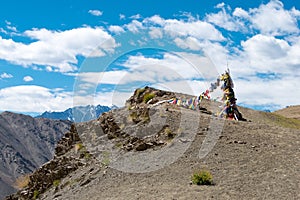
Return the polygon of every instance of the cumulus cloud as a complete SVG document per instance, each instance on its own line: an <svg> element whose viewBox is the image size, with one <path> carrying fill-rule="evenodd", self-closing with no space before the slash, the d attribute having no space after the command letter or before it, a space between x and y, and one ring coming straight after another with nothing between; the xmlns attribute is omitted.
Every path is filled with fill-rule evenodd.
<svg viewBox="0 0 300 200"><path fill-rule="evenodd" d="M154 16L146 18L141 21L135 19L123 26L132 33L137 33L141 30L145 30L145 29L149 30L149 35L153 38L161 38L165 34L166 36L175 38L178 37L194 37L198 39L206 40L219 41L224 41L225 39L220 31L219 31L211 24L207 22L196 19L190 16L187 20L181 19L165 19L155 14Z"/></svg>
<svg viewBox="0 0 300 200"><path fill-rule="evenodd" d="M87 96L82 96L75 94L71 91L65 91L60 88L51 89L39 86L33 85L19 85L21 86L7 87L9 88L0 89L0 108L9 111L17 112L36 113L41 113L47 111L64 111L65 109L80 105L96 105L100 104L103 105L112 106L111 105L124 106L124 100L129 98L131 93L112 91L106 92L96 92Z"/></svg>
<svg viewBox="0 0 300 200"><path fill-rule="evenodd" d="M282 2L278 0L271 0L270 2L266 4L262 4L259 8L254 8L249 11L251 17L251 21L254 27L261 31L261 33L265 34L278 35L284 35L292 33L299 33L299 30L297 26L297 20L295 17L296 9L294 8L291 10L285 10Z"/></svg>
<svg viewBox="0 0 300 200"><path fill-rule="evenodd" d="M242 10L235 10L232 16L231 13L227 13L226 9L224 7L224 3L221 4L223 5L222 7L218 6L216 7L221 8L223 9L217 13L207 14L206 19L209 22L227 30L232 31L239 31L245 29L244 24L244 23L237 18L233 17L236 15L243 16L244 18L246 13L243 13Z"/></svg>
<svg viewBox="0 0 300 200"><path fill-rule="evenodd" d="M126 31L120 26L114 25L110 25L112 26L109 26L109 31L116 34L124 33Z"/></svg>
<svg viewBox="0 0 300 200"><path fill-rule="evenodd" d="M158 39L163 38L163 33L161 29L159 28L151 27L149 32L150 38L154 39Z"/></svg>
<svg viewBox="0 0 300 200"><path fill-rule="evenodd" d="M233 13L231 14L234 16L247 19L249 18L249 16L248 12L241 8L237 7L238 8L235 8Z"/></svg>
<svg viewBox="0 0 300 200"><path fill-rule="evenodd" d="M229 31L254 31L258 30L261 34L265 34L275 36L299 33L298 23L297 23L299 16L300 11L294 7L289 10L284 9L284 5L281 1L277 0L272 0L266 4L262 4L257 8L251 8L247 11L239 7L235 8L233 12L229 6L227 6L223 3L217 5L216 8L222 9L217 13L210 13L206 15L206 21L216 25Z"/></svg>
<svg viewBox="0 0 300 200"><path fill-rule="evenodd" d="M235 90L239 103L252 106L263 106L267 107L272 110L282 108L288 105L295 105L299 104L300 93L295 91L298 91L298 78L292 78L276 79L267 81L254 76L249 78L249 80L235 79Z"/></svg>
<svg viewBox="0 0 300 200"><path fill-rule="evenodd" d="M35 65L50 66L54 71L65 72L73 71L77 69L78 59L75 57L79 55L87 57L92 56L104 56L108 52L113 52L117 45L114 39L105 31L99 27L94 28L90 27L84 27L63 31L53 31L45 29L36 29L25 31L24 36L37 40L28 44L26 43L17 42L11 39L5 39L0 36L0 58L9 62L27 67L34 67Z"/></svg>
<svg viewBox="0 0 300 200"><path fill-rule="evenodd" d="M33 78L30 76L27 76L23 77L23 79L25 82L29 82L33 81Z"/></svg>
<svg viewBox="0 0 300 200"><path fill-rule="evenodd" d="M243 71L241 71L241 74L248 75L252 74L252 75L256 72L272 72L282 74L286 76L300 76L300 73L298 69L300 66L300 59L297 52L299 52L300 48L300 43L299 38L295 41L290 43L283 39L279 39L272 36L268 36L259 34L252 37L245 41L241 42L243 49L240 53L240 58L235 58L236 61L245 66ZM247 69L247 65L249 68Z"/></svg>
<svg viewBox="0 0 300 200"><path fill-rule="evenodd" d="M125 26L128 30L134 33L138 33L140 29L143 29L144 27L142 23L143 22L141 22L137 20L133 20L133 21L126 25Z"/></svg>
<svg viewBox="0 0 300 200"><path fill-rule="evenodd" d="M102 16L103 15L103 11L97 10L89 10L88 13L92 14L90 15L98 16Z"/></svg>
<svg viewBox="0 0 300 200"><path fill-rule="evenodd" d="M52 110L59 110L61 111L67 108L72 106L72 97L71 93L61 92L43 87L39 86L31 85L26 86L20 85L21 86L7 87L9 88L0 89L0 97L2 100L0 103L0 107L10 111L25 112L42 112Z"/></svg>
<svg viewBox="0 0 300 200"><path fill-rule="evenodd" d="M6 79L13 78L13 75L9 74L5 72L4 71L1 75L0 73L0 81L2 79Z"/></svg>
<svg viewBox="0 0 300 200"><path fill-rule="evenodd" d="M173 37L186 37L190 36L199 39L211 40L216 41L222 41L225 39L221 33L221 32L217 30L214 26L209 23L202 21L199 20L195 21L188 21L186 22L181 20L173 19L168 19L167 21L166 19L163 28L163 30L169 35Z"/></svg>
<svg viewBox="0 0 300 200"><path fill-rule="evenodd" d="M162 58L156 58L146 57L143 55L135 55L129 56L125 62L119 63L119 65L126 69L112 71L100 72L88 72L80 73L76 76L81 84L77 87L81 90L85 90L90 91L90 87L95 87L100 84L123 85L135 85L137 86L142 83L153 84L166 84L170 82L197 80L201 79L205 80L213 78L214 80L218 75L217 70L208 58L195 54L180 52L176 53L164 53Z"/></svg>

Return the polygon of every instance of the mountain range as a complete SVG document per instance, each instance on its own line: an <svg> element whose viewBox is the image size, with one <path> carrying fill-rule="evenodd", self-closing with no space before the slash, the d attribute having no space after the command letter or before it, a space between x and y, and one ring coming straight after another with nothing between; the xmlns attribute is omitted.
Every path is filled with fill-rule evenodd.
<svg viewBox="0 0 300 200"><path fill-rule="evenodd" d="M92 105L88 105L86 106L78 106L71 108L69 108L62 112L49 112L47 111L38 116L36 116L36 118L40 118L57 119L68 120L74 122L83 122L95 119L99 117L102 113L118 107L114 106L110 106L112 107L98 105L96 106Z"/></svg>
<svg viewBox="0 0 300 200"><path fill-rule="evenodd" d="M71 122L66 120L54 120L42 118L34 118L30 116L8 112L4 112L0 114L0 189L0 199L4 199L4 196L16 191L15 186L15 180L19 177L32 172L46 162L53 158L55 145L59 141L66 131L70 129Z"/></svg>

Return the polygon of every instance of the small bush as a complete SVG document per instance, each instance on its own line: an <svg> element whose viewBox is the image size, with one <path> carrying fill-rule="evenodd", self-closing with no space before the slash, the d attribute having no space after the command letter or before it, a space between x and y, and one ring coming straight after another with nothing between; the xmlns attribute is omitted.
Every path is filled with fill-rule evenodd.
<svg viewBox="0 0 300 200"><path fill-rule="evenodd" d="M17 189L21 189L26 187L27 186L28 186L30 180L30 176L29 174L27 175L21 176L17 178L14 185Z"/></svg>
<svg viewBox="0 0 300 200"><path fill-rule="evenodd" d="M53 186L56 187L58 187L60 183L60 180L54 180L53 182Z"/></svg>
<svg viewBox="0 0 300 200"><path fill-rule="evenodd" d="M145 90L145 88L141 88L136 91L136 96L139 97Z"/></svg>
<svg viewBox="0 0 300 200"><path fill-rule="evenodd" d="M197 172L193 174L192 179L192 183L198 185L211 185L213 184L212 175L209 171L203 170L204 171Z"/></svg>
<svg viewBox="0 0 300 200"><path fill-rule="evenodd" d="M78 143L76 144L75 145L75 151L77 152L83 149L84 147L82 143Z"/></svg>
<svg viewBox="0 0 300 200"><path fill-rule="evenodd" d="M36 200L37 199L39 195L39 191L38 190L34 190L33 197L34 200Z"/></svg>
<svg viewBox="0 0 300 200"><path fill-rule="evenodd" d="M148 93L144 95L143 99L144 103L148 103L147 102L155 97L155 94L151 93Z"/></svg>

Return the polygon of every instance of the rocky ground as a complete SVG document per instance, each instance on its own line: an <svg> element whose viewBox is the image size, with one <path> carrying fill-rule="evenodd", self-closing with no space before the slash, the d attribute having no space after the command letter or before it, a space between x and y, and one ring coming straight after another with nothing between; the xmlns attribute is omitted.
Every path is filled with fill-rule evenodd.
<svg viewBox="0 0 300 200"><path fill-rule="evenodd" d="M201 110L192 110L165 103L153 107L156 102L178 95L173 93L160 93L150 88L143 91L136 91L132 98L128 100L125 108L109 112L98 119L87 123L78 124L71 133L78 132L80 138L68 136L58 147L55 160L69 159L73 167L70 171L45 183L45 189L41 190L37 187L27 187L7 199L26 199L30 198L51 199L173 199L300 199L299 189L300 185L300 127L299 123L282 116L240 108L247 121L232 121L216 118L212 114L218 105L214 102L204 101ZM200 186L191 184L191 175L202 169L210 171L213 176L213 186ZM152 103L146 104L142 98L148 93L156 93ZM56 174L59 169L49 169L49 178ZM33 194L30 196L23 195L27 192ZM38 182L31 178L32 183Z"/></svg>

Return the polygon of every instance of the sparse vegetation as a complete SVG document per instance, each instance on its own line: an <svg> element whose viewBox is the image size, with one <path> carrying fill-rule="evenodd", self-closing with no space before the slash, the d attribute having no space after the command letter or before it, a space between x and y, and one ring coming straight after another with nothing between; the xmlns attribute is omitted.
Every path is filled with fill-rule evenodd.
<svg viewBox="0 0 300 200"><path fill-rule="evenodd" d="M30 179L30 174L26 174L28 175L21 176L16 179L15 184L14 184L17 189L21 189L26 187L27 186L28 186Z"/></svg>
<svg viewBox="0 0 300 200"><path fill-rule="evenodd" d="M87 160L91 159L92 155L87 151L85 151L84 154L84 158Z"/></svg>
<svg viewBox="0 0 300 200"><path fill-rule="evenodd" d="M138 97L145 91L145 88L139 88L141 89L137 89L136 94L137 98Z"/></svg>
<svg viewBox="0 0 300 200"><path fill-rule="evenodd" d="M110 161L110 153L105 151L106 152L101 153L103 154L102 163L101 161L102 165L107 166L109 165Z"/></svg>
<svg viewBox="0 0 300 200"><path fill-rule="evenodd" d="M82 143L78 143L74 145L76 146L74 147L76 152L79 152L81 154L81 158L83 158L87 159L87 160L91 158L92 156L86 148Z"/></svg>
<svg viewBox="0 0 300 200"><path fill-rule="evenodd" d="M75 150L76 152L81 151L84 147L82 143L78 143L76 144L75 145Z"/></svg>
<svg viewBox="0 0 300 200"><path fill-rule="evenodd" d="M33 197L34 200L36 200L37 199L39 195L39 191L38 190L34 190Z"/></svg>
<svg viewBox="0 0 300 200"><path fill-rule="evenodd" d="M138 115L136 111L134 111L130 113L129 118L132 122L138 122Z"/></svg>
<svg viewBox="0 0 300 200"><path fill-rule="evenodd" d="M169 138L169 139L174 138L175 135L169 127L166 127L164 130L165 135Z"/></svg>
<svg viewBox="0 0 300 200"><path fill-rule="evenodd" d="M269 122L282 127L287 128L300 129L300 120L297 119L287 118L278 114L272 113L263 113L266 117L266 118Z"/></svg>
<svg viewBox="0 0 300 200"><path fill-rule="evenodd" d="M54 180L53 182L53 186L56 187L58 187L60 184L60 180Z"/></svg>
<svg viewBox="0 0 300 200"><path fill-rule="evenodd" d="M151 93L148 93L144 95L143 99L144 103L146 103L155 97L155 94Z"/></svg>
<svg viewBox="0 0 300 200"><path fill-rule="evenodd" d="M213 180L212 175L209 171L205 170L201 170L201 171L194 173L192 177L192 183L198 185L211 185L213 184Z"/></svg>

